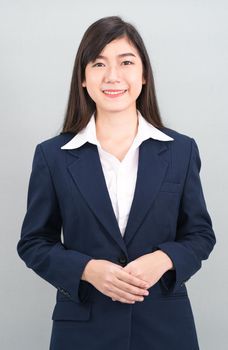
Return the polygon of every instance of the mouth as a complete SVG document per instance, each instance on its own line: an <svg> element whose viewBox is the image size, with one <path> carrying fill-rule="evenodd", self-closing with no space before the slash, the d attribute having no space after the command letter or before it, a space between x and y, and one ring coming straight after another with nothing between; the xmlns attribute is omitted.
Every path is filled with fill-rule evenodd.
<svg viewBox="0 0 228 350"><path fill-rule="evenodd" d="M107 96L112 98L121 96L125 94L127 90L102 90L103 93Z"/></svg>

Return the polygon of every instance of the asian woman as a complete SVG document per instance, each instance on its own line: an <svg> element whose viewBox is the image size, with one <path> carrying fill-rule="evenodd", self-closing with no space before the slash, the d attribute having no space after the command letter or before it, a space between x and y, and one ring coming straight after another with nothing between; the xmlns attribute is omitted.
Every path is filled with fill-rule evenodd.
<svg viewBox="0 0 228 350"><path fill-rule="evenodd" d="M199 350L199 344L192 310L186 283L201 267L202 261L208 258L216 242L211 220L206 205L200 178L201 163L198 146L195 139L163 125L158 106L151 64L142 38L134 26L116 15L102 18L91 24L84 34L75 58L68 103L62 129L58 135L42 141L36 146L29 183L26 211L17 248L18 254L28 267L57 289L56 303L52 316L53 323L50 344L50 350L140 350Z"/></svg>

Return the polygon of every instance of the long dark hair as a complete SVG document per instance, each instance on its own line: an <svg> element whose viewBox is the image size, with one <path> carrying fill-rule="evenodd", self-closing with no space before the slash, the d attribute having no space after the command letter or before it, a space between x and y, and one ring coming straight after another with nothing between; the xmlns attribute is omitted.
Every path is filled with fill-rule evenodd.
<svg viewBox="0 0 228 350"><path fill-rule="evenodd" d="M143 65L143 74L147 84L142 84L142 90L136 101L136 107L145 119L154 126L159 128L164 126L161 119L158 105L156 95L153 75L149 57L141 36L133 25L124 21L118 16L108 16L100 19L90 25L84 34L78 49L75 60L71 82L69 97L61 134L68 132L77 133L85 127L88 123L92 114L96 111L96 105L89 95L86 89L82 87L82 83L85 78L85 70L86 66L89 62L94 61L106 45L115 39L126 37L138 51Z"/></svg>

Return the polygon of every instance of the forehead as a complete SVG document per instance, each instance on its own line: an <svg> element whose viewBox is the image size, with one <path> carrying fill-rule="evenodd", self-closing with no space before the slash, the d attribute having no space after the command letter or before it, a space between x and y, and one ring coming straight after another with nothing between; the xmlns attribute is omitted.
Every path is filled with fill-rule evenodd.
<svg viewBox="0 0 228 350"><path fill-rule="evenodd" d="M137 57L139 56L138 52L134 45L126 38L125 37L123 38L118 38L112 41L106 45L100 53L99 55L105 56L107 55L114 56L118 56L124 53L131 53L135 55Z"/></svg>

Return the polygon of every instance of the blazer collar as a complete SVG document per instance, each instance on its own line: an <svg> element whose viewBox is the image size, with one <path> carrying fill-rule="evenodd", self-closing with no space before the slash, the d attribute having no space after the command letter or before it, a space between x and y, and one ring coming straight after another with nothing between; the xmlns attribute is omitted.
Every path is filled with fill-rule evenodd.
<svg viewBox="0 0 228 350"><path fill-rule="evenodd" d="M150 138L162 141L170 141L175 140L164 133L149 123L145 119L141 114L139 110L137 110L138 120L138 131L136 136L134 142L135 147L139 146L144 140ZM61 147L61 149L74 149L80 147L87 142L89 142L98 146L101 147L99 141L97 140L96 133L95 117L95 113L93 113L86 127L78 133L68 142Z"/></svg>

